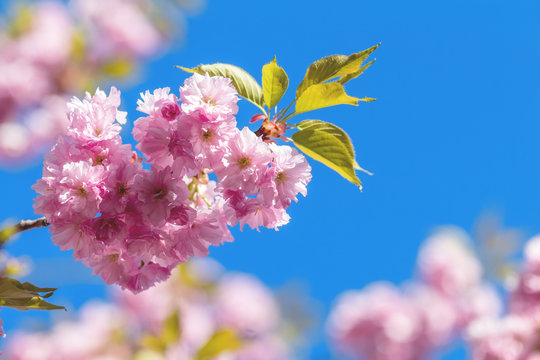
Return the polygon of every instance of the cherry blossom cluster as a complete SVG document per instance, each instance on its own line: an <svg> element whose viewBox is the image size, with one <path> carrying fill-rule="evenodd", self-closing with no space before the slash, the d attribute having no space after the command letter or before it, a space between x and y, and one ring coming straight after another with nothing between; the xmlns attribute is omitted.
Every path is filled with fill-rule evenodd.
<svg viewBox="0 0 540 360"><path fill-rule="evenodd" d="M523 267L511 292L509 298L507 315L500 317L485 317L477 320L470 324L467 334L469 343L471 344L473 357L476 360L502 359L507 360L533 360L540 359L540 237L536 236L526 244L524 252L525 257Z"/></svg>
<svg viewBox="0 0 540 360"><path fill-rule="evenodd" d="M13 360L102 359L172 359L177 360L197 358L197 352L220 330L230 330L241 343L237 349L228 349L211 358L218 360L281 360L292 359L296 344L290 336L291 329L302 330L282 316L281 305L274 294L254 276L241 273L223 273L219 264L206 260L199 260L183 266L167 281L143 293L135 295L127 291L115 291L114 301L107 303L90 302L83 306L77 320L57 322L49 331L41 333L15 331L9 334L6 357ZM179 332L161 353L145 345L144 338L150 336L159 337L168 318L174 313L178 314Z"/></svg>
<svg viewBox="0 0 540 360"><path fill-rule="evenodd" d="M137 147L151 165L143 166L142 161L122 140L119 134L127 114L118 110L121 94L113 87L108 95L98 90L94 96L87 94L83 101L75 98L68 104L69 127L66 135L61 136L53 149L45 156L43 176L33 187L39 194L34 203L36 213L44 215L49 223L53 242L63 250L73 250L74 257L93 269L108 284L116 283L135 292L139 292L168 277L171 269L194 256L207 256L209 246L233 240L228 226L248 224L252 228L264 227L276 229L290 221L286 210L299 194L307 195L306 186L311 178L310 167L304 157L291 147L263 139L247 128L239 129L236 125L237 93L229 78L195 74L186 80L178 97L165 88L143 93L137 109L147 115L135 121L133 132Z"/></svg>
<svg viewBox="0 0 540 360"><path fill-rule="evenodd" d="M331 312L327 325L328 332L333 343L339 351L364 360L387 360L392 359L415 360L428 359L438 350L447 345L466 329L469 324L476 319L498 315L501 308L501 303L493 287L482 281L482 267L479 261L466 246L466 236L458 231L453 229L439 232L429 239L418 256L418 271L420 280L406 284L400 289L389 283L382 282L373 284L360 291L349 290L340 296ZM495 359L508 359L501 357L486 357L482 360Z"/></svg>
<svg viewBox="0 0 540 360"><path fill-rule="evenodd" d="M166 28L167 19L160 9L170 12L172 2L166 6L170 0L157 1L137 0L70 0L69 2L53 1L41 1L33 3L13 1L13 15L0 23L7 25L0 29L0 162L8 164L16 160L18 165L24 159L40 153L53 144L56 138L65 131L68 124L65 118L66 103L71 96L113 77L127 77L142 60L154 55L164 48L171 37L172 24L181 23L175 18Z"/></svg>

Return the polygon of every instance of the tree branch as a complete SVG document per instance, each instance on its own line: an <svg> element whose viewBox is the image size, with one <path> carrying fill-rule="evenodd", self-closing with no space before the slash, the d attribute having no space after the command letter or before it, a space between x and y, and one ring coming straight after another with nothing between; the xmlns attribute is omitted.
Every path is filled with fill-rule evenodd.
<svg viewBox="0 0 540 360"><path fill-rule="evenodd" d="M16 234L24 231L36 228L45 227L49 225L45 217L44 217L33 220L22 220L18 223L0 230L0 247L11 237Z"/></svg>
<svg viewBox="0 0 540 360"><path fill-rule="evenodd" d="M16 230L17 233L35 228L45 227L49 225L45 217L43 217L33 220L21 220L19 223L14 226Z"/></svg>

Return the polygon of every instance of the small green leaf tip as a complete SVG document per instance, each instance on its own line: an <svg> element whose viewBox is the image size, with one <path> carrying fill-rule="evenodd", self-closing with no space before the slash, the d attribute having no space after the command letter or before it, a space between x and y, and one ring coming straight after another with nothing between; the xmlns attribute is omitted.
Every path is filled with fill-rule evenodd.
<svg viewBox="0 0 540 360"><path fill-rule="evenodd" d="M379 44L363 51L346 56L347 55L336 55L328 56L316 61L309 66L307 70L304 78L297 89L296 96L297 98L312 85L324 83L326 81L339 77L341 78L339 82L343 84L352 79L360 75L366 68L370 66L373 62L366 64L367 66L363 68L362 65L369 55L375 51L379 46Z"/></svg>

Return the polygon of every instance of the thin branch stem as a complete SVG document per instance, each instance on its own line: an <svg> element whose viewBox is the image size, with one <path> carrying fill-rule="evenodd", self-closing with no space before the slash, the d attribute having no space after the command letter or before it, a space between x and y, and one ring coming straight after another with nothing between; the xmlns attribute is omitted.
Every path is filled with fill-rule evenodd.
<svg viewBox="0 0 540 360"><path fill-rule="evenodd" d="M296 100L296 99L294 100L285 108L283 108L278 112L280 113L276 114L276 118L278 122L284 122L280 120L286 112L290 109L293 104L295 104Z"/></svg>
<svg viewBox="0 0 540 360"><path fill-rule="evenodd" d="M45 217L44 217L33 220L22 220L18 223L0 230L0 249L6 241L14 235L21 232L32 229L36 228L45 227L49 225Z"/></svg>
<svg viewBox="0 0 540 360"><path fill-rule="evenodd" d="M16 233L36 228L44 227L49 226L49 224L46 219L45 217L43 217L33 220L22 220L14 226Z"/></svg>
<svg viewBox="0 0 540 360"><path fill-rule="evenodd" d="M285 122L290 119L296 115L296 112L294 111L290 113L281 119L280 122Z"/></svg>

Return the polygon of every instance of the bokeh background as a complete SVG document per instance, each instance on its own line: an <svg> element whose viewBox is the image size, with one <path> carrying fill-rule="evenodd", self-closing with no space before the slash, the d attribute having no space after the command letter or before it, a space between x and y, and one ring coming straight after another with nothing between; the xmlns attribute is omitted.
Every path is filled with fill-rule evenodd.
<svg viewBox="0 0 540 360"><path fill-rule="evenodd" d="M252 273L275 289L291 282L302 283L307 294L319 302L321 319L328 311L334 298L345 289L360 288L373 281L386 280L399 284L413 275L417 249L435 225L454 224L472 232L476 218L486 210L499 211L509 226L522 228L527 236L540 232L540 145L540 111L538 107L540 92L540 3L535 1L457 0L451 2L409 1L228 1L209 0L203 12L186 20L188 30L182 43L165 55L150 60L137 85L123 92L123 106L130 124L138 117L135 108L139 92L169 85L175 92L187 76L173 65L193 67L201 63L223 62L238 65L260 80L261 67L275 56L290 78L290 91L282 102L288 104L308 65L325 55L354 53L381 42L381 46L374 54L378 61L364 74L347 85L349 95L376 97L377 101L354 107L345 105L301 115L297 119L320 119L335 123L349 133L356 148L358 162L375 175L359 174L364 184L363 192L324 166L311 160L313 179L308 188L308 195L290 208L291 222L278 231L234 230L235 242L211 250L211 255L228 269ZM103 281L52 244L45 228L25 233L7 247L10 254L30 256L34 267L27 279L40 286L59 286L52 302L75 309L90 298L107 296ZM29 165L1 168L1 219L33 219L31 186L42 174L39 160ZM23 313L3 307L1 313L6 331L52 316L50 313L33 311ZM312 359L330 358L322 323L313 336ZM246 125L257 109L242 99L237 121ZM445 359L464 359L466 353L459 344L440 355ZM124 139L131 142L130 125L124 130Z"/></svg>

